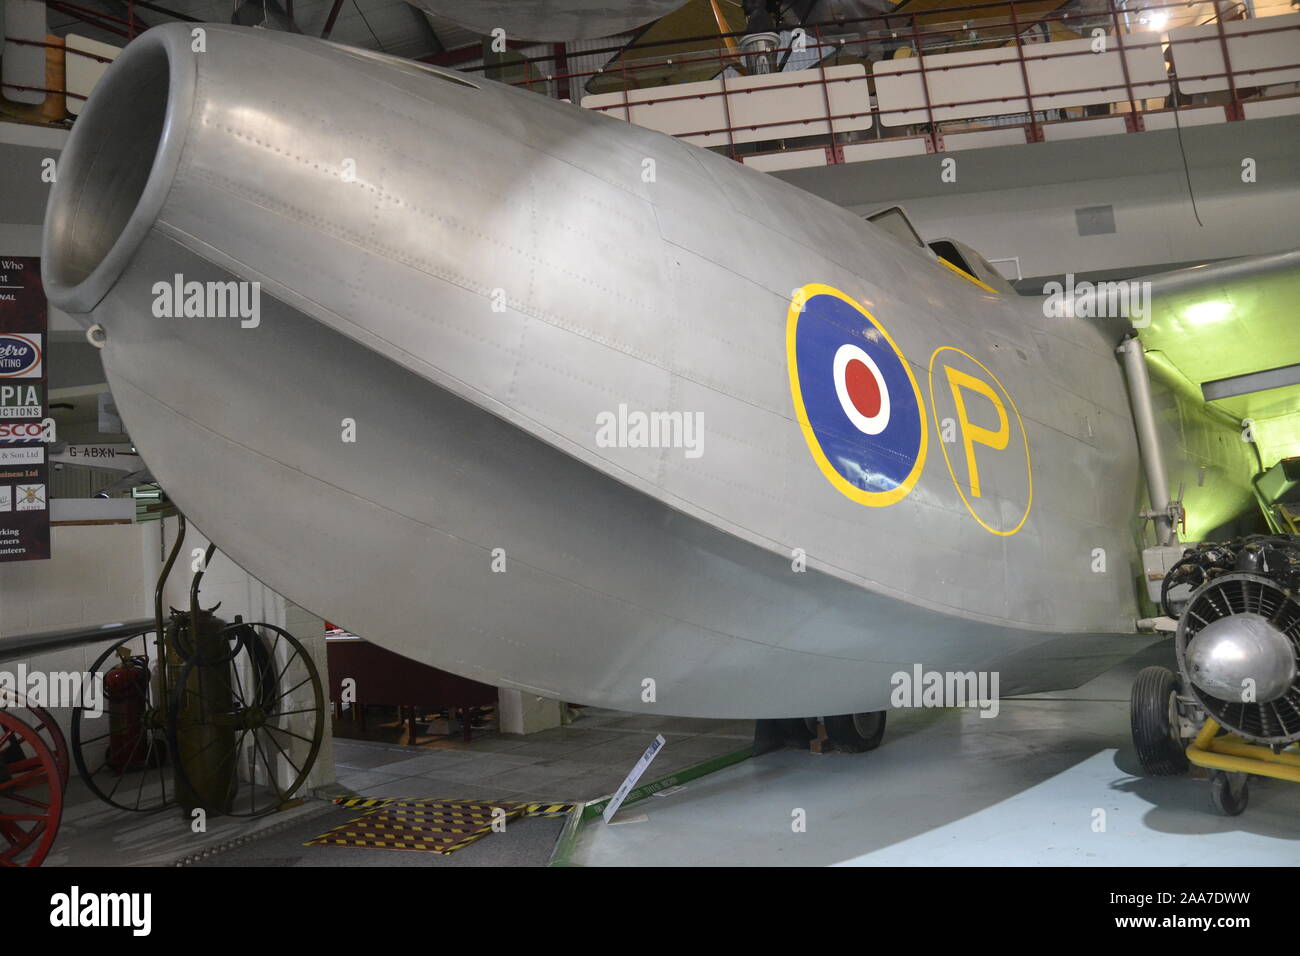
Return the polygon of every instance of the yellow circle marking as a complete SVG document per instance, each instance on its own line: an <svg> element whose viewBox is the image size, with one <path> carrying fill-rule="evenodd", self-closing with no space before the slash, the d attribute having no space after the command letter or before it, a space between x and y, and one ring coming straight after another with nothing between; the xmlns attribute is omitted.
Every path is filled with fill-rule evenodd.
<svg viewBox="0 0 1300 956"><path fill-rule="evenodd" d="M944 442L939 443L952 481L968 511L980 525L993 534L1001 536L1010 536L1015 534L1023 527L1032 506L1033 496L1032 467L1026 429L1017 407L1009 392L992 372L978 360L963 350L950 346L941 346L932 353L929 362L929 387L932 413L938 430L942 429L938 420L938 410L934 395L934 363L939 354L944 351L953 351L965 357L978 366L986 373L1011 406L1021 431L1025 449L1028 478L1028 501L1023 515L1015 527L1007 531L1001 531L990 526L976 513L956 476Z"/></svg>
<svg viewBox="0 0 1300 956"><path fill-rule="evenodd" d="M809 283L794 292L788 314L786 340L788 373L796 418L816 464L830 483L844 495L861 504L873 507L892 505L907 495L919 479L927 455L928 430L921 391L907 359L884 327L859 303L844 293L830 286L818 283ZM835 469L824 452L808 418L800 385L796 349L796 332L803 305L817 295L829 295L848 303L877 329L898 357L914 391L920 423L920 442L914 466L908 476L893 489L885 492L869 492L854 486Z"/></svg>

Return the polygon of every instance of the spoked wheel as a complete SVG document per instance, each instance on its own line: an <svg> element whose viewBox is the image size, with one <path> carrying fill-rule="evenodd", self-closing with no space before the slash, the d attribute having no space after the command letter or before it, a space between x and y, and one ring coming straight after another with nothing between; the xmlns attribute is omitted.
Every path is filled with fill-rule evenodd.
<svg viewBox="0 0 1300 956"><path fill-rule="evenodd" d="M165 710L160 688L162 677L156 655L155 634L151 631L123 639L102 653L90 670L103 680L103 713L95 714L82 707L74 708L72 726L72 757L80 775L92 792L105 802L120 809L145 813L157 812L175 803L174 789L168 778L168 757Z"/></svg>
<svg viewBox="0 0 1300 956"><path fill-rule="evenodd" d="M221 630L218 653L192 654L180 671L173 700L170 742L176 761L177 786L195 806L237 817L257 817L281 807L304 784L318 754L324 733L324 693L319 674L306 648L288 632L274 625L235 623Z"/></svg>
<svg viewBox="0 0 1300 956"><path fill-rule="evenodd" d="M1250 775L1243 773L1233 773L1215 770L1211 777L1211 803L1221 813L1228 816L1236 816L1245 811L1249 801L1249 791Z"/></svg>
<svg viewBox="0 0 1300 956"><path fill-rule="evenodd" d="M837 748L845 752L854 753L864 752L876 749L883 739L886 721L886 712L879 711L844 715L828 716L823 718L827 735Z"/></svg>
<svg viewBox="0 0 1300 956"><path fill-rule="evenodd" d="M47 856L56 838L63 807L63 779L56 755L40 732L23 721L12 711L0 708L0 866L39 866Z"/></svg>
<svg viewBox="0 0 1300 956"><path fill-rule="evenodd" d="M32 725L44 741L53 754L59 773L60 786L66 790L70 772L70 759L69 750L65 736L52 715L43 708L28 704L27 709L33 718Z"/></svg>
<svg viewBox="0 0 1300 956"><path fill-rule="evenodd" d="M1131 693L1131 726L1132 736L1140 763L1146 774L1153 776L1179 775L1188 772L1189 763L1180 733L1177 697L1180 688L1178 676L1166 667L1150 666L1139 672Z"/></svg>
<svg viewBox="0 0 1300 956"><path fill-rule="evenodd" d="M70 758L66 739L57 722L48 711L24 699L11 690L0 688L0 707L11 710L24 709L28 712L26 720L27 724L40 735L54 757L59 770L60 787L66 789L69 776Z"/></svg>

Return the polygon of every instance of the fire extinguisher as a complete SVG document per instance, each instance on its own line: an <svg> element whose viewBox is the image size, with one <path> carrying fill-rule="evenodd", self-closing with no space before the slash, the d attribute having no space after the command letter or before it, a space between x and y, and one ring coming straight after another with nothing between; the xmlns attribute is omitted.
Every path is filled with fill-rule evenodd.
<svg viewBox="0 0 1300 956"><path fill-rule="evenodd" d="M108 705L109 727L109 742L106 759L108 766L117 774L146 768L148 753L148 738L145 721L150 677L147 659L142 657L130 657L128 648L122 647L118 652L121 661L104 676L104 692Z"/></svg>

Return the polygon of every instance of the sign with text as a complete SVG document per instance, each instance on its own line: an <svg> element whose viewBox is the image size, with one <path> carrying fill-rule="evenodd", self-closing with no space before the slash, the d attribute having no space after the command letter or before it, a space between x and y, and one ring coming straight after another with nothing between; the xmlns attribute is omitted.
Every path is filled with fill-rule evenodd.
<svg viewBox="0 0 1300 956"><path fill-rule="evenodd" d="M41 560L50 558L49 464L47 449L50 436L46 433L48 376L48 313L37 257L0 257L0 561Z"/></svg>
<svg viewBox="0 0 1300 956"><path fill-rule="evenodd" d="M662 734L658 734L629 773L604 810L602 815L606 825L610 822L639 780L666 742Z"/></svg>
<svg viewBox="0 0 1300 956"><path fill-rule="evenodd" d="M139 455L132 444L105 444L64 444L53 449L47 457L51 464L70 464L110 471L117 471L129 473L140 471L144 466Z"/></svg>

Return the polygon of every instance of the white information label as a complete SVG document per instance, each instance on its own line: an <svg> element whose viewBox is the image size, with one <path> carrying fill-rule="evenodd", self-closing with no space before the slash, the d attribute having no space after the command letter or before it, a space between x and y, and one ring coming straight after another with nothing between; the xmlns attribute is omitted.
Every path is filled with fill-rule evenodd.
<svg viewBox="0 0 1300 956"><path fill-rule="evenodd" d="M603 818L607 824L612 818L637 782L666 742L660 733L648 747L621 785L603 812Z"/></svg>

